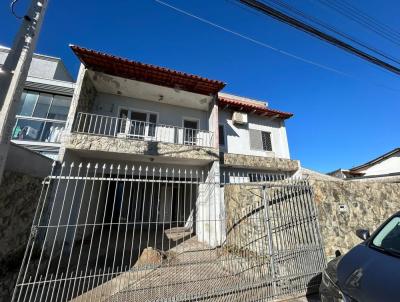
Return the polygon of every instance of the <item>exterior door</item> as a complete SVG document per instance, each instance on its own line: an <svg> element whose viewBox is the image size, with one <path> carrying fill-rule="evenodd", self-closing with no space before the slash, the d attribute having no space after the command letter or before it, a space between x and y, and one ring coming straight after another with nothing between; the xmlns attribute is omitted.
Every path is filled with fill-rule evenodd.
<svg viewBox="0 0 400 302"><path fill-rule="evenodd" d="M197 143L197 139L199 124L199 122L195 120L184 120L183 124L184 128L184 144L192 145L196 145Z"/></svg>

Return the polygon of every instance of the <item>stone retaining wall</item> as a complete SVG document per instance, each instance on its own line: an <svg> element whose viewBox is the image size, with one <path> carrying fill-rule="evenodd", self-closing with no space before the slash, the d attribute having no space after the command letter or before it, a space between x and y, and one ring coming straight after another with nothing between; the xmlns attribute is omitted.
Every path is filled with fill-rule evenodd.
<svg viewBox="0 0 400 302"><path fill-rule="evenodd" d="M309 181L314 195L314 200L317 206L320 229L323 240L326 255L328 260L335 257L335 251L340 250L343 254L362 241L355 234L356 229L365 228L374 231L378 226L394 213L400 210L400 183L366 182L354 182L311 178ZM255 186L227 185L224 190L227 225L227 230L231 227L235 216L240 217L243 213L251 212L251 209L261 206L261 189ZM252 218L241 221L241 231L228 234L228 241L233 242L244 243L255 238L257 230L261 230L259 224L263 222L262 216L256 215Z"/></svg>
<svg viewBox="0 0 400 302"><path fill-rule="evenodd" d="M369 229L371 232L390 216L400 210L400 183L366 182L330 181L310 179L313 190L319 214L320 225L325 248L325 252L328 259L334 258L336 249L344 253L362 241L355 234L355 230L361 228Z"/></svg>
<svg viewBox="0 0 400 302"><path fill-rule="evenodd" d="M4 175L3 182L0 187L0 288L0 301L10 301L12 293L16 280L29 236L31 227L42 185L41 182L42 178L38 178L23 174L14 172L6 171Z"/></svg>

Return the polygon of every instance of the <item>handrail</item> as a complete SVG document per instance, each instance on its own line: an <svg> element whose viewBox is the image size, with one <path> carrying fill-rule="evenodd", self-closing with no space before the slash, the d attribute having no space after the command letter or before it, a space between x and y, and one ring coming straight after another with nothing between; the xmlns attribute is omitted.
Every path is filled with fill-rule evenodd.
<svg viewBox="0 0 400 302"><path fill-rule="evenodd" d="M73 132L80 133L99 135L130 139L178 144L199 146L206 147L213 147L213 133L207 130L193 129L163 124L153 123L129 119L82 112L78 112L75 121L74 121Z"/></svg>

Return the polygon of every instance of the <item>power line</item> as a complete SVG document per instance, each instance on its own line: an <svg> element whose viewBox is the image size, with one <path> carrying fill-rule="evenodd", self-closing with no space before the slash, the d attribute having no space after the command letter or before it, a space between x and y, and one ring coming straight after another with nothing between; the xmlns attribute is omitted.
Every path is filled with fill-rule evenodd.
<svg viewBox="0 0 400 302"><path fill-rule="evenodd" d="M168 3L164 2L160 0L153 0L159 4L174 10L180 13L193 18L199 21L212 26L216 28L229 33L258 45L277 52L283 55L288 56L295 59L322 69L341 75L345 77L351 78L358 81L365 82L365 80L362 80L353 75L344 72L310 60L301 57L287 52L274 47L265 43L252 38L240 33L234 31L210 21L184 10L176 7ZM367 81L375 86L386 89L391 91L400 92L400 90L369 80ZM255 12L252 9L251 12Z"/></svg>
<svg viewBox="0 0 400 302"><path fill-rule="evenodd" d="M15 11L15 7L16 3L20 0L13 0L10 5L11 13L18 19L22 19L23 17L17 15Z"/></svg>
<svg viewBox="0 0 400 302"><path fill-rule="evenodd" d="M283 50L279 49L268 44L255 39L235 31L229 29L220 25L193 14L189 12L176 7L168 3L164 2L160 0L153 0L162 5L172 9L178 12L191 17L209 25L244 39L258 45L274 51L286 56L290 57L308 64L339 74L347 76L351 76L336 69L330 67L308 59L302 57Z"/></svg>
<svg viewBox="0 0 400 302"><path fill-rule="evenodd" d="M336 0L337 2L341 2L343 6L347 7L351 10L357 14L361 16L387 31L400 38L400 32L386 24L367 14L354 6L347 1L343 0Z"/></svg>
<svg viewBox="0 0 400 302"><path fill-rule="evenodd" d="M351 45L331 35L325 33L312 26L305 23L301 21L289 16L259 1L253 0L235 0L237 1L277 20L285 23L302 31L327 42L350 53L354 54L370 62L394 73L400 75L400 70L399 68L381 60L380 59L354 47Z"/></svg>
<svg viewBox="0 0 400 302"><path fill-rule="evenodd" d="M312 16L307 14L300 10L281 0L270 0L268 1L280 7L285 9L290 12L293 12L295 15L300 16L306 20L310 21L350 41L366 49L375 53L380 56L390 60L393 62L400 64L400 60L373 47L360 41L353 37L347 34L342 32L336 28Z"/></svg>
<svg viewBox="0 0 400 302"><path fill-rule="evenodd" d="M326 6L331 9L348 18L354 22L363 26L369 30L373 32L379 36L399 46L400 46L400 35L388 31L383 28L380 25L369 20L356 11L357 12L347 10L347 9L342 7L339 3L332 2L324 0L318 0L321 4Z"/></svg>

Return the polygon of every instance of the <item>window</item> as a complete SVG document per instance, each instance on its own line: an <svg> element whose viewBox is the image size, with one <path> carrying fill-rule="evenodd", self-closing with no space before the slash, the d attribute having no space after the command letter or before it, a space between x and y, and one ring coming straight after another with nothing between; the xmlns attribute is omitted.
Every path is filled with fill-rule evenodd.
<svg viewBox="0 0 400 302"><path fill-rule="evenodd" d="M54 95L54 97L47 117L51 119L64 120L68 119L67 118L70 104L70 98L68 97L58 95Z"/></svg>
<svg viewBox="0 0 400 302"><path fill-rule="evenodd" d="M249 129L250 143L250 147L252 150L265 151L272 151L272 147L271 134L270 132L262 131L259 130Z"/></svg>
<svg viewBox="0 0 400 302"><path fill-rule="evenodd" d="M15 140L33 141L51 143L60 143L62 134L65 126L65 121L67 118L71 98L64 96L32 91L24 91L21 97L21 106L17 116L15 125L12 134L12 138Z"/></svg>
<svg viewBox="0 0 400 302"><path fill-rule="evenodd" d="M32 116L33 111L35 107L36 102L39 95L39 93L33 92L23 92L22 97L22 107L19 114L21 115L28 116Z"/></svg>
<svg viewBox="0 0 400 302"><path fill-rule="evenodd" d="M24 91L22 95L21 100L22 105L18 115L32 117L47 119L66 120L68 114L71 98L66 96L56 95L46 93L42 93L31 91Z"/></svg>
<svg viewBox="0 0 400 302"><path fill-rule="evenodd" d="M219 145L224 146L225 146L225 129L223 125L219 125Z"/></svg>
<svg viewBox="0 0 400 302"><path fill-rule="evenodd" d="M263 150L266 151L272 151L271 133L270 132L266 132L262 131L261 134L262 138L262 142Z"/></svg>
<svg viewBox="0 0 400 302"><path fill-rule="evenodd" d="M388 253L393 254L400 256L400 217L395 216L387 223L373 239L371 246Z"/></svg>

